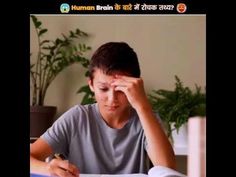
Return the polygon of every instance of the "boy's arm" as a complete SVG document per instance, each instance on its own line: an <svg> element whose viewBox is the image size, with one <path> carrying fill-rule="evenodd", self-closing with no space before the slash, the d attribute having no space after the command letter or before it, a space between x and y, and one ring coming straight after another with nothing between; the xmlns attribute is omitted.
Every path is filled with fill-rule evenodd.
<svg viewBox="0 0 236 177"><path fill-rule="evenodd" d="M115 90L124 92L133 108L137 111L146 137L147 143L147 150L149 157L154 165L160 165L168 167L176 170L176 165L174 152L172 147L164 131L163 130L161 125L155 116L153 112L150 104L145 93L144 88L143 80L140 78L136 78L117 75L115 81L111 84L115 86Z"/></svg>
<svg viewBox="0 0 236 177"><path fill-rule="evenodd" d="M174 169L176 169L176 165L174 152L172 147L165 133L162 128L161 124L160 123L155 116L152 111L151 106L146 105L137 109L136 110L139 116L142 126L143 127L147 142L147 151L148 155L152 162L154 166L157 165L165 166Z"/></svg>
<svg viewBox="0 0 236 177"><path fill-rule="evenodd" d="M47 175L50 176L50 175L54 175L62 177L75 177L79 176L79 171L75 165L71 164L66 160L57 158L54 159L49 162L45 162L45 159L49 156L53 154L52 148L41 138L39 138L39 139L32 144L31 143L30 152L30 171L31 173Z"/></svg>
<svg viewBox="0 0 236 177"><path fill-rule="evenodd" d="M53 153L53 152L50 146L41 138L38 138L34 143L30 145L30 172L33 173L38 173L46 175L49 175L49 172L47 168L47 162L46 164L45 159Z"/></svg>

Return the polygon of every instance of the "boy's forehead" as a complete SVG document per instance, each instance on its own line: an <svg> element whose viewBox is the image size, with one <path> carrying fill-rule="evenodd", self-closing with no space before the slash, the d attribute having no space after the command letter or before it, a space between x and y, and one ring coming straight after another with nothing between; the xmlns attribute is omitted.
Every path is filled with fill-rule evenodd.
<svg viewBox="0 0 236 177"><path fill-rule="evenodd" d="M115 77L117 75L123 75L130 76L130 74L126 73L126 72L114 70L115 71L109 71L109 73L108 73L104 70L97 68L94 70L94 76L97 75L101 75L109 77Z"/></svg>
<svg viewBox="0 0 236 177"><path fill-rule="evenodd" d="M109 74L109 75L101 71L97 71L95 72L94 73L94 80L99 83L109 83L111 80L115 79L116 74L115 73L113 74Z"/></svg>
<svg viewBox="0 0 236 177"><path fill-rule="evenodd" d="M93 76L94 76L93 79L94 82L100 84L110 85L114 80L116 77L116 75L127 75L122 72L116 71L115 71L111 73L107 74L100 69L96 69Z"/></svg>

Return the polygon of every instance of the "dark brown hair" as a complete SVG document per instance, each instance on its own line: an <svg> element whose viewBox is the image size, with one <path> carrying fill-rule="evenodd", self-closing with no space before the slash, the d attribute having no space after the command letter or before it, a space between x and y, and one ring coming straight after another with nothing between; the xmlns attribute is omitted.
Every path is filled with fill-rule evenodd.
<svg viewBox="0 0 236 177"><path fill-rule="evenodd" d="M114 72L121 72L133 77L140 77L140 69L138 60L137 55L135 52L127 43L123 42L109 42L102 45L96 50L91 59L89 67L89 75L90 79L93 79L93 74L95 69L97 68L102 70L105 74L110 75Z"/></svg>

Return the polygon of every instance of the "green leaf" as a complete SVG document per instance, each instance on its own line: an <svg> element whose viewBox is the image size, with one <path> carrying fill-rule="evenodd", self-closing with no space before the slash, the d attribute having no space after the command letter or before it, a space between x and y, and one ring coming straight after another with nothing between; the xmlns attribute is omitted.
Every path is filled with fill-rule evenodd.
<svg viewBox="0 0 236 177"><path fill-rule="evenodd" d="M89 75L89 71L86 71L85 76L88 77Z"/></svg>
<svg viewBox="0 0 236 177"><path fill-rule="evenodd" d="M89 92L91 91L88 85L84 85L86 86L82 86L76 93Z"/></svg>
<svg viewBox="0 0 236 177"><path fill-rule="evenodd" d="M45 29L43 29L39 31L39 36L43 35L42 34L47 32L49 30Z"/></svg>
<svg viewBox="0 0 236 177"><path fill-rule="evenodd" d="M39 21L38 20L36 16L32 15L31 16L32 20L37 30L41 25L42 23Z"/></svg>
<svg viewBox="0 0 236 177"><path fill-rule="evenodd" d="M84 97L81 102L82 105L91 104L96 102L94 98Z"/></svg>
<svg viewBox="0 0 236 177"><path fill-rule="evenodd" d="M49 43L51 41L49 40L44 40L40 43L40 47L41 46L46 43Z"/></svg>
<svg viewBox="0 0 236 177"><path fill-rule="evenodd" d="M64 42L60 39L58 37L55 41L55 44L58 45Z"/></svg>

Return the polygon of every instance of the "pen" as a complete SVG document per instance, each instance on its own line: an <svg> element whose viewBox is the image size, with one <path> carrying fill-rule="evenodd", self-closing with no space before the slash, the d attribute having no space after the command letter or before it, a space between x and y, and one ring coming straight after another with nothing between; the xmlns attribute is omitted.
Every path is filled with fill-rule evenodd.
<svg viewBox="0 0 236 177"><path fill-rule="evenodd" d="M66 159L64 155L62 154L56 153L55 155L54 153L54 158L61 160L65 160ZM60 168L67 172L73 176L75 175L76 174L74 174L68 170L63 168ZM67 159L68 165L69 167L69 162ZM77 176L78 175L76 175L76 176Z"/></svg>
<svg viewBox="0 0 236 177"><path fill-rule="evenodd" d="M63 154L56 153L55 155L54 153L54 158L61 160L65 160L65 158Z"/></svg>
<svg viewBox="0 0 236 177"><path fill-rule="evenodd" d="M63 154L55 153L54 156L54 158L61 160L65 160L65 156ZM63 168L60 169L64 169L63 170L70 173L69 171ZM69 163L68 164L69 166Z"/></svg>

